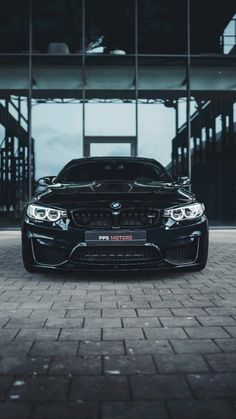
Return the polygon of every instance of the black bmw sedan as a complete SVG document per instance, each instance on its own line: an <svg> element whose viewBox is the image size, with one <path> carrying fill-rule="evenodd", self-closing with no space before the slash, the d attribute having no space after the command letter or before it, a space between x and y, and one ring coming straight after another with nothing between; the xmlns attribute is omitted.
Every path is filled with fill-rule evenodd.
<svg viewBox="0 0 236 419"><path fill-rule="evenodd" d="M188 178L172 179L162 165L153 159L128 157L96 157L71 160L59 173L56 177L46 177L39 179L37 193L25 207L22 226L22 250L24 266L29 271L45 268L69 270L128 269L137 270L181 268L200 270L205 267L208 253L208 224L204 209L204 205L196 200L195 195L187 190Z"/></svg>

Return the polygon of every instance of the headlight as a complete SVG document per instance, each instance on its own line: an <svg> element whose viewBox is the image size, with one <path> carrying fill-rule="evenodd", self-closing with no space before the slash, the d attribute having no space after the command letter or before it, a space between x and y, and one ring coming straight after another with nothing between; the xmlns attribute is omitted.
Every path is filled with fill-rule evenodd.
<svg viewBox="0 0 236 419"><path fill-rule="evenodd" d="M172 209L168 209L164 210L164 217L172 218L172 219L176 221L180 221L186 219L193 219L198 217L202 215L205 209L203 204L197 203L195 204L191 204L187 206L180 207Z"/></svg>
<svg viewBox="0 0 236 419"><path fill-rule="evenodd" d="M54 222L62 218L67 216L67 211L59 210L56 209L33 205L29 205L27 209L27 215L32 218L38 220L44 220Z"/></svg>

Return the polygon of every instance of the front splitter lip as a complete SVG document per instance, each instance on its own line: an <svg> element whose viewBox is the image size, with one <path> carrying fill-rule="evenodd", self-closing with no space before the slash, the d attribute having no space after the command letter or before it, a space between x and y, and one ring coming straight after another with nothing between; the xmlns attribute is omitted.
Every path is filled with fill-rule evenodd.
<svg viewBox="0 0 236 419"><path fill-rule="evenodd" d="M92 271L120 271L127 272L134 271L132 272L145 271L161 271L176 270L200 265L200 263L193 262L189 263L177 264L173 264L163 259L162 261L147 264L143 263L138 266L136 265L115 264L111 265L106 264L102 265L95 264L91 264L83 263L85 264L77 263L75 264L71 262L67 261L59 265L46 265L36 263L30 266L45 270L52 270L56 271L67 272L71 271L72 272L81 271L85 272Z"/></svg>

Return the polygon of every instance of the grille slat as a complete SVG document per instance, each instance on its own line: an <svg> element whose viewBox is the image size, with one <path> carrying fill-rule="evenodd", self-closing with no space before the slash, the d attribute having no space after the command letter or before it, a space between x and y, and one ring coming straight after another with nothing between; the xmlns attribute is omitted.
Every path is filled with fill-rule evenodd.
<svg viewBox="0 0 236 419"><path fill-rule="evenodd" d="M147 209L135 210L125 209L118 212L112 212L112 210L88 210L85 209L81 210L77 210L72 212L72 216L74 221L76 225L85 227L90 228L120 226L121 227L147 227L151 226L158 221L160 213L158 210Z"/></svg>
<svg viewBox="0 0 236 419"><path fill-rule="evenodd" d="M103 264L116 263L140 263L156 261L159 259L159 254L156 248L152 246L119 246L115 247L115 246L110 247L106 246L86 246L76 248L71 257L71 261L75 262L86 263L99 263Z"/></svg>

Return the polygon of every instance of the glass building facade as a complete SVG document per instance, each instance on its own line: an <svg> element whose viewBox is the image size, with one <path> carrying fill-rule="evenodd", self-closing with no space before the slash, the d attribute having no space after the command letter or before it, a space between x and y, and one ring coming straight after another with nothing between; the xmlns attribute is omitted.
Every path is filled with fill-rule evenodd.
<svg viewBox="0 0 236 419"><path fill-rule="evenodd" d="M157 158L175 176L190 176L192 181L192 187L199 199L205 203L211 224L231 225L236 223L236 10L235 1L186 0L1 0L0 6L0 217L11 214L16 217L20 212L24 202L33 193L35 177L56 174L62 165L72 158L89 155L137 155Z"/></svg>

